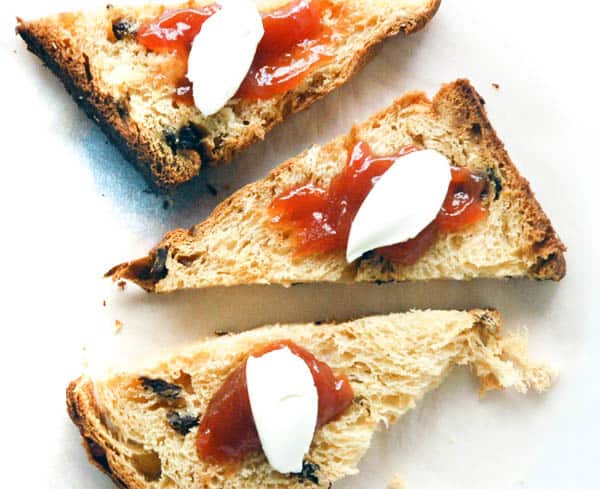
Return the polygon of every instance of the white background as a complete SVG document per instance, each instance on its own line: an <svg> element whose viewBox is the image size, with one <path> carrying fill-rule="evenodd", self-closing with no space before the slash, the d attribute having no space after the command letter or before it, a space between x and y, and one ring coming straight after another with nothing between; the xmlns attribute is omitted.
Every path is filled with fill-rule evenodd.
<svg viewBox="0 0 600 489"><path fill-rule="evenodd" d="M77 432L68 420L64 404L64 387L85 369L128 360L192 340L216 330L244 329L266 323L352 317L361 314L397 311L413 307L448 307L493 306L503 310L508 328L529 327L532 355L553 362L562 375L547 396L496 393L480 402L476 386L466 370L459 370L387 434L378 434L358 476L337 485L344 488L383 488L393 474L400 473L411 489L599 488L600 323L598 309L598 194L600 190L598 100L598 7L595 1L445 0L439 13L426 30L408 39L393 39L352 82L302 114L293 117L230 166L205 172L200 180L177 193L169 210L163 210L163 199L143 192L147 185L68 97L60 84L14 35L15 15L30 18L55 10L88 6L102 2L23 0L3 3L0 15L2 186L0 192L2 269L0 420L0 455L3 487L108 489L112 483L87 463ZM100 277L111 265L144 254L170 228L190 225L204 218L213 206L240 186L264 175L268 169L313 143L326 141L388 104L407 89L420 88L434 94L440 83L466 75L485 97L492 122L569 248L567 278L559 284L520 281L353 286L248 287L152 296L129 287L122 293ZM206 181L220 189L217 198L206 192ZM113 331L116 318L125 324L119 336Z"/></svg>

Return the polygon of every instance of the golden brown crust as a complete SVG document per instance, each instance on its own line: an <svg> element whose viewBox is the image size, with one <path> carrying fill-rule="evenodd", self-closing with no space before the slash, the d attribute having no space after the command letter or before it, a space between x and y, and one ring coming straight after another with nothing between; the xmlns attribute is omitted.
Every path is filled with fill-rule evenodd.
<svg viewBox="0 0 600 489"><path fill-rule="evenodd" d="M433 110L437 112L442 111L451 111L455 128L459 133L470 134L466 137L481 136L481 144L492 158L500 162L499 167L507 188L512 192L512 199L518 203L530 227L528 239L538 259L536 264L529 270L529 276L534 279L559 281L566 275L565 247L556 233L550 221L537 201L528 181L522 177L506 151L504 145L498 137L488 118L484 106L485 102L467 79L460 79L453 83L444 85L433 100Z"/></svg>
<svg viewBox="0 0 600 489"><path fill-rule="evenodd" d="M114 444L101 435L101 431L93 426L94 421L101 419L100 410L95 401L94 388L90 381L80 377L70 383L66 391L67 410L70 417L79 430L82 437L82 443L91 464L110 477L117 487L125 489L146 489L145 485L138 481L135 475L118 460L120 455Z"/></svg>
<svg viewBox="0 0 600 489"><path fill-rule="evenodd" d="M25 41L30 51L37 55L61 80L70 94L90 118L96 122L127 159L133 162L154 188L160 191L168 191L198 175L202 166L207 164L211 166L229 161L233 156L254 143L290 114L303 110L344 83L365 64L376 51L377 47L385 38L402 33L407 35L422 29L439 9L442 0L429 0L426 8L420 15L393 25L385 32L377 33L361 50L357 51L352 59L332 82L313 76L308 87L290 91L281 97L278 112L270 114L263 120L260 131L251 131L217 149L210 144L204 144L201 151L179 152L176 159L160 150L161 144L143 130L128 115L127 110L123 110L127 102L120 101L102 91L92 76L88 59L85 53L80 56L71 56L68 39L58 39L51 24L42 21L25 22L18 18L17 32Z"/></svg>
<svg viewBox="0 0 600 489"><path fill-rule="evenodd" d="M208 339L180 350L146 368L117 373L102 380L79 378L67 388L67 403L70 416L81 431L91 461L123 487L145 489L149 487L212 488L281 488L327 487L346 476L356 473L356 466L368 449L377 426L393 424L430 391L437 388L455 366L467 365L481 382L481 390L513 388L524 394L530 389L542 392L551 386L553 373L549 366L528 359L526 337L520 334L501 334L501 316L494 310L466 311L412 311L408 313L367 317L343 323L278 325L265 327L226 337ZM164 418L174 405L147 392L138 380L144 376L180 384L185 377L177 409L205 412L213 394L248 352L264 344L283 339L294 341L318 357L325 359L334 371L347 374L356 397L341 418L319 430L307 458L319 467L319 480L314 486L296 478L274 474L264 456L251 457L235 467L219 467L197 458L194 433L188 438L173 430ZM154 454L159 470L149 469L149 465L136 463L138 455Z"/></svg>
<svg viewBox="0 0 600 489"><path fill-rule="evenodd" d="M375 126L407 109L421 110L449 120L453 131L461 138L476 140L480 153L490 159L498 162L504 189L504 194L519 211L525 222L527 253L536 257L535 263L527 273L528 277L541 280L561 280L566 273L565 248L534 196L526 179L521 176L512 162L487 117L483 101L467 80L460 80L443 86L432 101L422 92L410 92L399 98L390 106L351 131L350 135L334 140L322 149L328 155L336 145L345 144L354 132L362 127ZM176 248L181 244L210 235L211 228L224 219L229 211L241 197L249 192L256 192L255 186L260 185L260 191L269 192L269 184L294 172L298 162L307 156L305 152L276 167L262 183L251 184L239 190L217 207L208 219L189 230L180 229L168 233L146 258L116 266L106 274L115 280L128 279L137 283L146 290L155 291L156 285L168 272L164 267L164 260L157 262L157 257L167 255L170 249ZM153 268L161 272L160 277L150 273Z"/></svg>

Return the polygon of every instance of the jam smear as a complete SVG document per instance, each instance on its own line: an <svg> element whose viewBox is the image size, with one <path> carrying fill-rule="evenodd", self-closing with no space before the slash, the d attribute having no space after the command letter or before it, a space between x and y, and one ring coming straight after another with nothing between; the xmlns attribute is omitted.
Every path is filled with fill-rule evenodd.
<svg viewBox="0 0 600 489"><path fill-rule="evenodd" d="M246 381L246 359L240 366L230 374L211 400L200 424L196 444L197 451L199 458L210 463L223 463L241 461L246 455L262 449L252 415ZM255 357L259 357L269 352L286 347L293 353L304 360L310 370L317 389L319 400L317 423L317 429L338 418L352 402L354 395L348 379L343 375L335 375L329 366L315 357L308 351L289 340L283 340L268 344L250 354Z"/></svg>
<svg viewBox="0 0 600 489"><path fill-rule="evenodd" d="M332 42L332 31L321 24L322 0L293 0L286 5L273 11L262 14L263 23L265 34L258 47L254 61L236 96L245 99L266 99L296 87L309 72L332 57L329 46Z"/></svg>
<svg viewBox="0 0 600 489"><path fill-rule="evenodd" d="M321 188L311 183L294 187L280 195L272 202L269 209L273 225L291 234L295 244L295 252L297 256L342 251L346 248L352 222L364 200L380 176L384 174L396 160L419 149L414 146L406 146L396 154L388 156L376 156L367 143L359 140L349 152L347 165L340 175L333 178L328 188ZM413 239L403 243L378 249L379 254L393 262L402 265L414 264L436 241L440 233L458 231L484 218L487 212L480 198L489 185L486 177L474 173L467 169L452 166L451 170L452 178L444 204L435 220ZM426 185L426 182L415 182L415 185Z"/></svg>
<svg viewBox="0 0 600 489"><path fill-rule="evenodd" d="M287 4L274 10L261 14L265 33L259 45L252 65L236 96L238 98L254 100L268 98L295 88L309 72L331 58L330 48L336 34L321 24L323 5L322 0L292 0ZM142 25L137 34L137 41L151 51L160 52L175 52L186 60L181 67L186 70L187 61L193 40L200 30L204 22L219 9L219 5L213 4L206 7L167 11L159 17ZM177 86L173 99L188 105L193 105L192 88L191 82L185 78L186 71L176 75ZM181 96L183 90L185 95Z"/></svg>
<svg viewBox="0 0 600 489"><path fill-rule="evenodd" d="M219 7L216 3L200 8L192 8L176 10L168 10L157 18L149 22L143 24L138 31L136 37L137 41L151 51L158 52L170 52L174 51L182 55L188 56L191 49L192 41L199 32L204 22L211 16L218 11Z"/></svg>

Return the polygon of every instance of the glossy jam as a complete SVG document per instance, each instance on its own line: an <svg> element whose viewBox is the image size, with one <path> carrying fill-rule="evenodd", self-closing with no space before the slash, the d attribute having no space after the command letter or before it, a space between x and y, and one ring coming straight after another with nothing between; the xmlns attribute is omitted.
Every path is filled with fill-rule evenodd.
<svg viewBox="0 0 600 489"><path fill-rule="evenodd" d="M151 51L159 52L164 51L170 52L175 51L183 55L188 56L191 48L192 41L200 30L204 22L219 9L218 5L213 4L199 8L193 8L177 10L168 10L157 18L149 22L143 24L139 29L136 36L138 42Z"/></svg>
<svg viewBox="0 0 600 489"><path fill-rule="evenodd" d="M248 99L265 99L295 88L310 71L322 63L331 58L330 47L332 40L332 32L321 25L322 0L294 0L288 4L280 8L262 15L265 34L258 47L256 56L249 72L238 92L237 97Z"/></svg>
<svg viewBox="0 0 600 489"><path fill-rule="evenodd" d="M238 368L231 373L211 400L200 424L196 444L199 458L210 463L223 463L239 461L250 453L262 449L251 413L246 380L246 360ZM304 360L311 372L318 392L319 402L317 428L337 419L352 402L353 392L348 379L343 375L335 375L327 364L320 361L303 348L288 340L282 340L262 347L250 354L255 357L259 357L267 353L287 346L292 352Z"/></svg>
<svg viewBox="0 0 600 489"><path fill-rule="evenodd" d="M273 225L290 233L295 242L296 252L299 256L318 253L345 251L352 222L362 203L380 176L399 158L419 149L414 146L403 147L397 154L388 156L376 156L366 142L357 142L349 152L347 164L343 172L332 180L328 188L323 188L310 184L295 187L278 196L269 207ZM451 167L452 180L443 206L435 220L416 237L404 243L378 249L378 253L395 263L406 265L415 263L436 241L440 233L460 230L482 219L488 213L481 200L481 196L487 188L487 179L464 168ZM426 182L413 182L417 185L426 185Z"/></svg>
<svg viewBox="0 0 600 489"><path fill-rule="evenodd" d="M335 36L329 29L325 29L321 24L322 0L293 0L280 8L261 14L265 33L258 47L254 61L236 96L245 99L265 99L295 88L309 72L331 57L330 47ZM176 101L193 105L192 84L185 78L187 62L193 39L201 29L202 25L219 8L216 4L198 9L189 9L168 11L156 19L142 25L137 34L137 41L150 50L160 52L177 52L187 61L182 64L183 72L176 75L177 87L174 97Z"/></svg>

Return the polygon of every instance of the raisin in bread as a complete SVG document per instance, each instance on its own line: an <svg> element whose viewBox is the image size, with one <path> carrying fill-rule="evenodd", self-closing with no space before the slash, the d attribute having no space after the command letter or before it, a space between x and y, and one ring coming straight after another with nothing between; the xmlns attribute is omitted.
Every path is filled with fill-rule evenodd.
<svg viewBox="0 0 600 489"><path fill-rule="evenodd" d="M67 13L32 21L19 20L17 31L26 42L30 50L39 56L62 81L79 105L96 121L119 148L158 189L169 190L197 175L203 165L213 165L230 160L234 154L265 136L267 132L288 115L305 108L343 83L364 64L377 45L385 38L400 33L409 34L423 27L437 11L441 0L329 0L323 10L322 23L329 27L344 21L344 30L336 39L332 47L334 55L329 61L315 69L294 89L266 100L233 100L215 116L205 117L194 107L173 103L174 82L162 76L176 60L173 54L150 52L136 41L134 33L141 23L152 20L166 10L165 6L154 4L128 8L108 5L103 11ZM210 4L211 0L182 2L180 8ZM273 8L273 1L264 2L263 9Z"/></svg>
<svg viewBox="0 0 600 489"><path fill-rule="evenodd" d="M264 179L241 189L216 208L208 219L189 230L177 230L170 233L144 258L114 267L108 274L117 280L130 279L151 292L169 292L177 289L248 284L289 284L315 282L368 282L447 279L526 277L543 280L560 280L566 271L563 245L533 194L527 181L519 174L487 118L482 99L468 81L460 80L443 86L431 102L422 92L408 93L396 101L392 106L353 128L350 134L338 138L323 146L315 146L276 168ZM344 252L296 257L293 242L287 233L270 225L269 206L275 197L291 187L306 182L325 185L345 167L349 145L356 140L364 140L379 154L393 154L405 145L414 144L441 152L455 165L488 175L487 218L461 231L442 235L423 257L411 266L396 265L371 252L352 264L347 264Z"/></svg>
<svg viewBox="0 0 600 489"><path fill-rule="evenodd" d="M551 385L552 373L548 367L528 361L526 337L519 334L500 335L500 315L493 311L474 310L469 312L447 311L422 311L365 318L340 324L271 326L240 334L208 339L138 371L114 374L103 380L82 377L69 385L67 399L70 416L80 430L91 462L111 476L121 487L140 489L177 488L227 489L329 487L335 481L358 472L357 464L369 447L373 434L380 426L394 423L428 392L437 387L456 365L467 365L481 381L481 391L511 387L524 394L529 388L542 392ZM318 430L305 461L306 473L295 475L278 474L272 469L262 453L251 454L238 465L212 465L200 460L196 453L197 417L202 415L214 393L255 347L282 339L293 341L327 363L334 371L347 375L354 393L354 400L341 417Z"/></svg>

